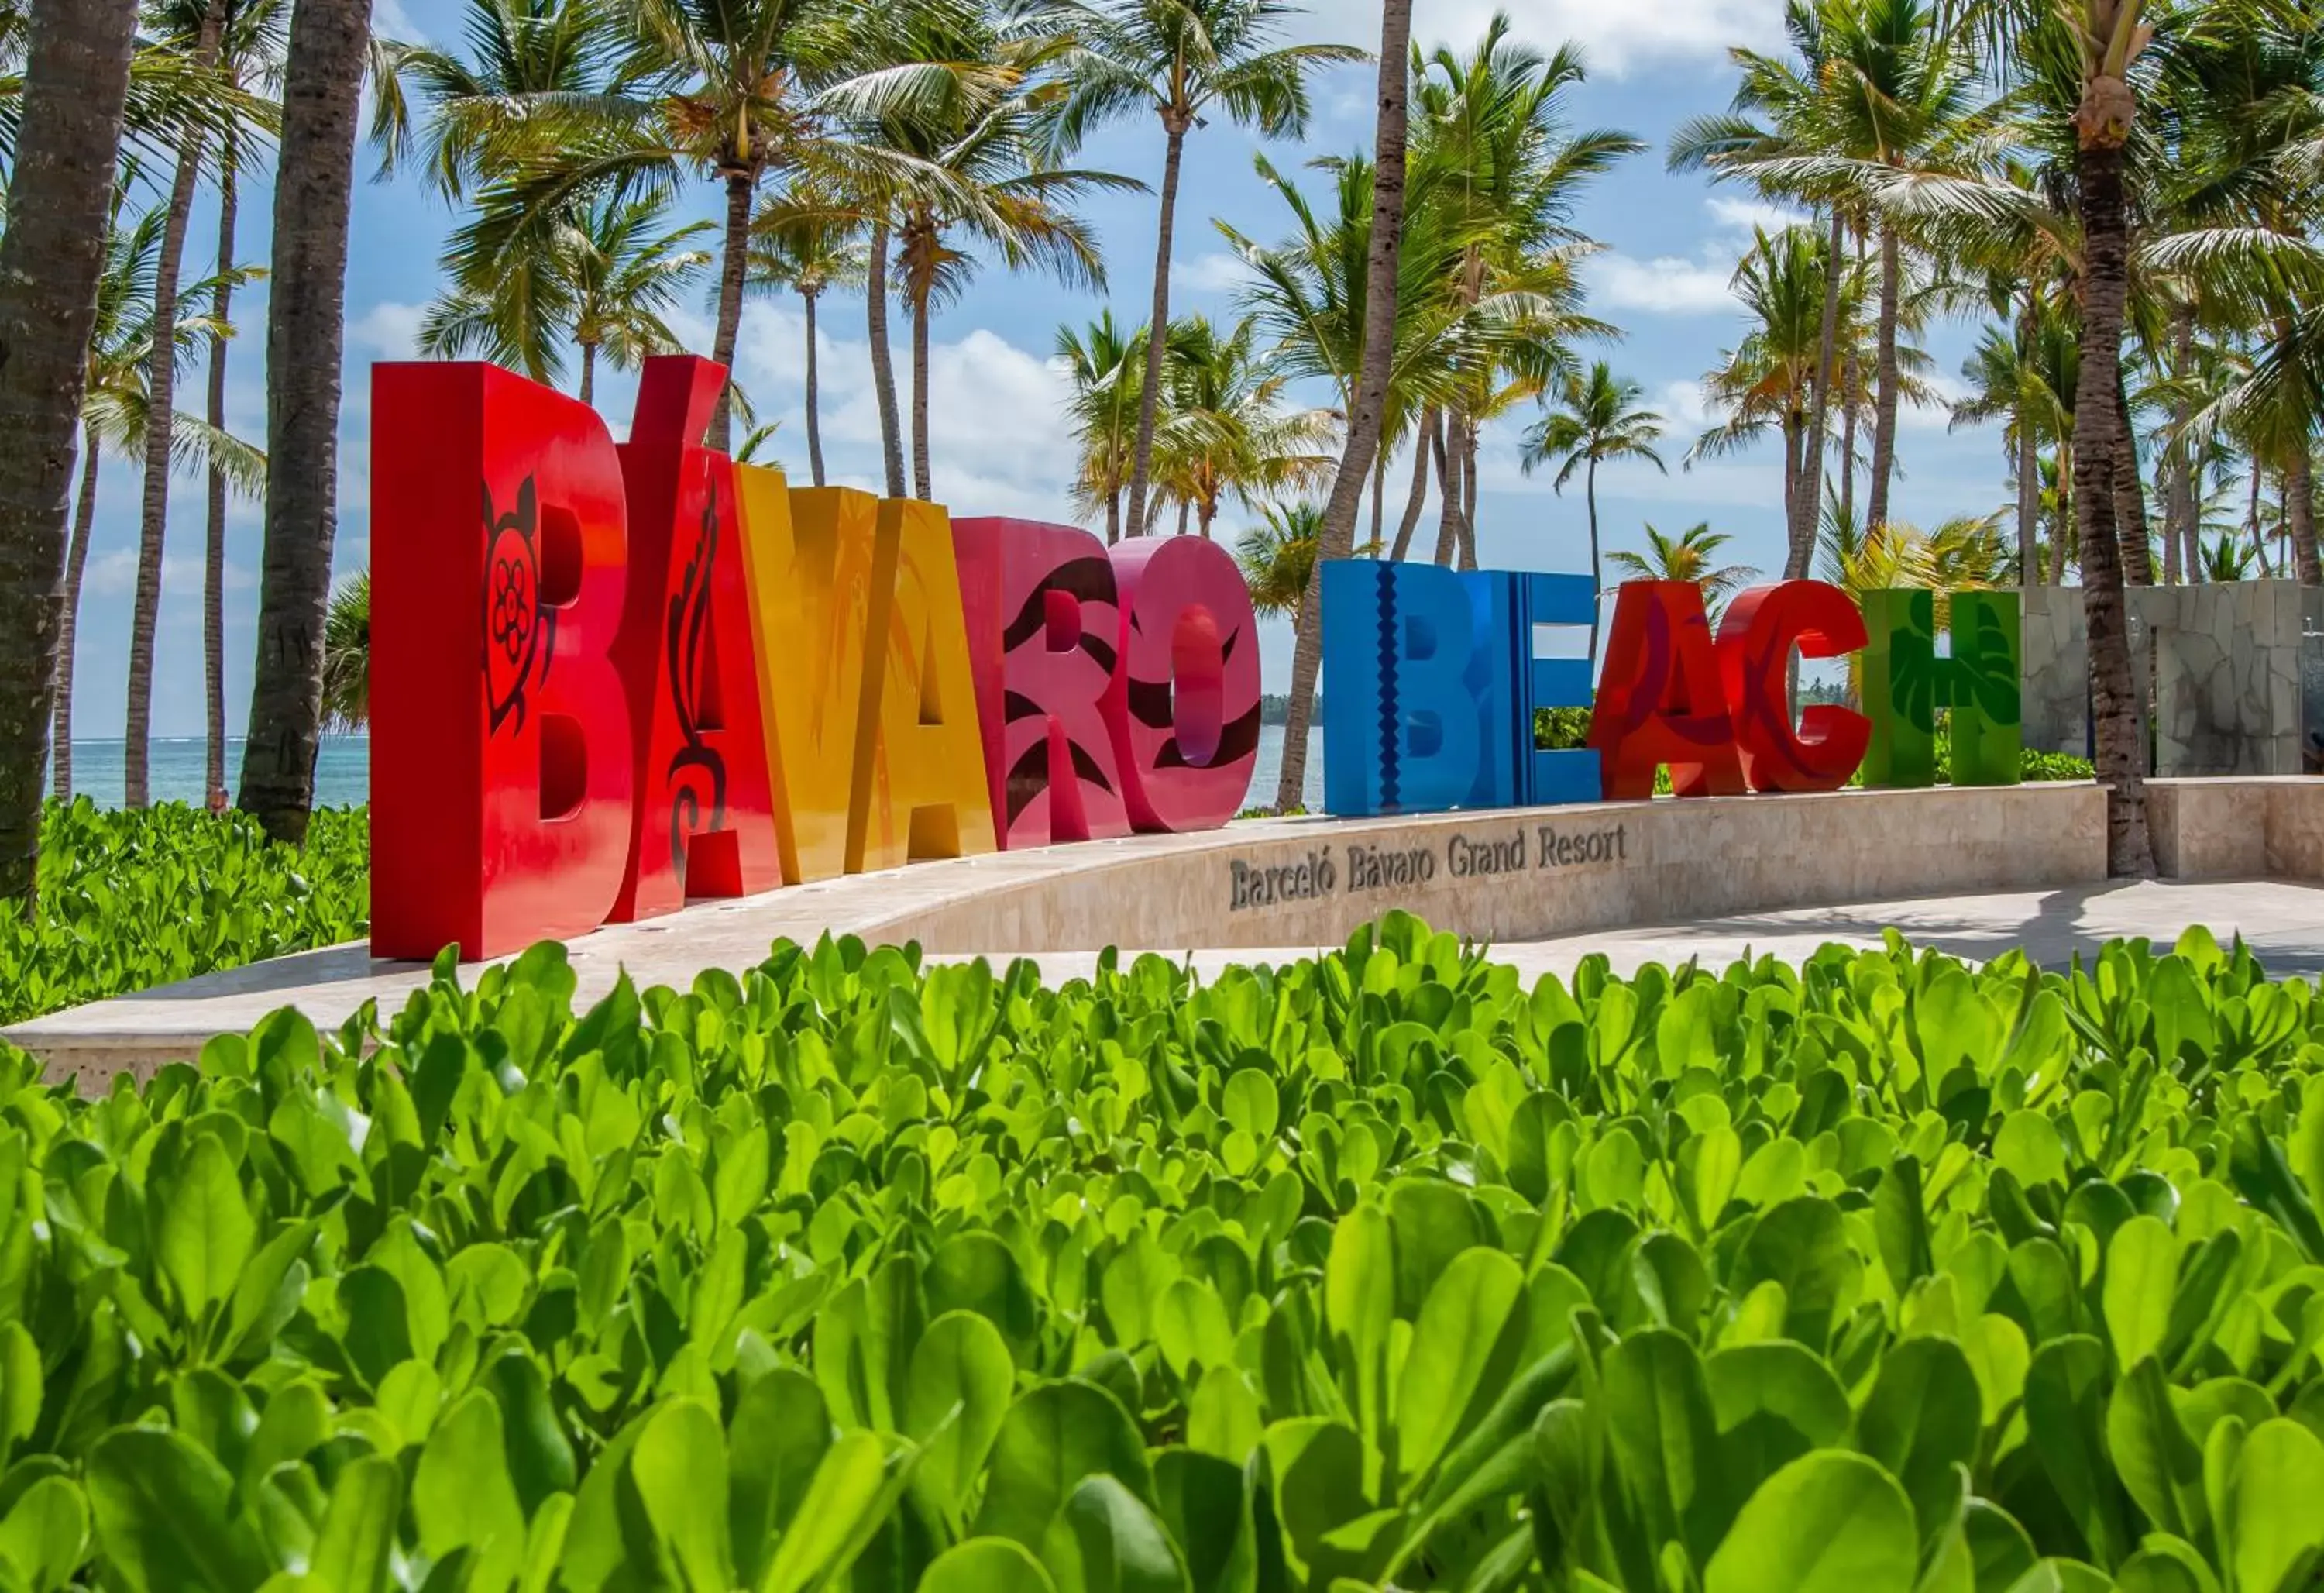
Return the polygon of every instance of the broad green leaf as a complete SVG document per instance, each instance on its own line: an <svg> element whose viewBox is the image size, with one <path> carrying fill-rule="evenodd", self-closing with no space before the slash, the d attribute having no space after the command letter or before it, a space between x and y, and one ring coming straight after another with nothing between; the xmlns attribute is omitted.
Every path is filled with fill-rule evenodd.
<svg viewBox="0 0 2324 1593"><path fill-rule="evenodd" d="M728 1515L728 1480L724 1437L715 1411L699 1400L679 1399L664 1405L647 1423L630 1456L629 1473L656 1537L666 1549L690 1593L724 1593L733 1583Z"/></svg>
<svg viewBox="0 0 2324 1593"><path fill-rule="evenodd" d="M156 1245L161 1265L189 1319L198 1319L233 1292L251 1252L256 1227L233 1161L215 1135L197 1135L175 1178L159 1200L159 1225Z"/></svg>
<svg viewBox="0 0 2324 1593"><path fill-rule="evenodd" d="M1127 1413L1111 1395L1088 1384L1067 1380L1046 1385L1020 1396L1009 1409L993 1444L985 1473L985 1493L974 1529L979 1535L1007 1536L1039 1552L1052 1520L1081 1480L1096 1474L1112 1475L1140 1497L1150 1496L1150 1472L1141 1439Z"/></svg>
<svg viewBox="0 0 2324 1593"><path fill-rule="evenodd" d="M904 1432L923 1445L913 1485L945 1521L958 1525L991 1447L1010 1408L1016 1370L1001 1335L984 1317L957 1311L935 1319L912 1350L904 1416Z"/></svg>
<svg viewBox="0 0 2324 1593"><path fill-rule="evenodd" d="M861 1551L897 1492L895 1473L876 1434L861 1431L842 1434L825 1453L789 1528L777 1544L761 1585L763 1593L803 1593L825 1585L828 1579L845 1570Z"/></svg>
<svg viewBox="0 0 2324 1593"><path fill-rule="evenodd" d="M1498 1396L1492 1374L1505 1378L1511 1370L1522 1334L1510 1335L1511 1317L1522 1299L1525 1283L1518 1265L1503 1253L1480 1247L1460 1254L1440 1274L1420 1311L1413 1334L1425 1352L1407 1357L1397 1393L1395 1436L1398 1466L1407 1478L1422 1476L1469 1422L1472 1404Z"/></svg>
<svg viewBox="0 0 2324 1593"><path fill-rule="evenodd" d="M2122 1225L2106 1249L2103 1309L2118 1366L2126 1370L2162 1348L2169 1325L2181 1253L2177 1239L2164 1224L2152 1216L2139 1216Z"/></svg>
<svg viewBox="0 0 2324 1593"><path fill-rule="evenodd" d="M80 1565L88 1542L89 1516L88 1504L78 1486L64 1477L48 1476L33 1480L12 1503L0 1524L0 1557L28 1593L50 1593L65 1583Z"/></svg>
<svg viewBox="0 0 2324 1593"><path fill-rule="evenodd" d="M1030 1551L1010 1538L978 1537L956 1544L931 1561L918 1585L918 1593L1056 1593L1047 1569Z"/></svg>
<svg viewBox="0 0 2324 1593"><path fill-rule="evenodd" d="M420 1546L438 1560L462 1547L471 1551L471 1593L497 1593L513 1581L521 1567L527 1527L508 1466L499 1406L488 1393L476 1389L455 1403L437 1423L422 1450L411 1484L412 1514L419 1528Z"/></svg>
<svg viewBox="0 0 2324 1593"><path fill-rule="evenodd" d="M2318 1511L2318 1500L2324 1500L2324 1443L2304 1425L2280 1417L2254 1427L2245 1440L2233 1486L2234 1511L2229 1531L2236 1588L2286 1593L2307 1579L2292 1576L2295 1570L2314 1565L2319 1549L2324 1547L2324 1514Z"/></svg>
<svg viewBox="0 0 2324 1593"><path fill-rule="evenodd" d="M1901 1341L1882 1359L1875 1385L1858 1417L1858 1446L1901 1482L1913 1503L1923 1542L1932 1542L1957 1514L1962 1494L1958 1471L1976 1462L1981 1424L1978 1385L1965 1355L1952 1339L1923 1337Z"/></svg>
<svg viewBox="0 0 2324 1593"><path fill-rule="evenodd" d="M392 1584L397 1524L403 1496L402 1475L393 1461L377 1455L354 1460L338 1476L318 1533L309 1570L336 1593L386 1593Z"/></svg>
<svg viewBox="0 0 2324 1593"><path fill-rule="evenodd" d="M1704 1570L1704 1593L1910 1593L1916 1578L1918 1536L1911 1505L1896 1482L1870 1459L1842 1451L1826 1449L1794 1460L1766 1482L1747 1501Z"/></svg>
<svg viewBox="0 0 2324 1593"><path fill-rule="evenodd" d="M267 1575L263 1551L247 1521L232 1509L233 1479L209 1457L180 1433L153 1428L118 1428L105 1436L90 1453L86 1481L98 1551L108 1569L134 1593L186 1593L254 1587Z"/></svg>
<svg viewBox="0 0 2324 1593"><path fill-rule="evenodd" d="M1190 1593L1186 1571L1166 1529L1147 1505L1113 1477L1100 1474L1088 1477L1074 1489L1047 1531L1042 1556L1060 1593Z"/></svg>

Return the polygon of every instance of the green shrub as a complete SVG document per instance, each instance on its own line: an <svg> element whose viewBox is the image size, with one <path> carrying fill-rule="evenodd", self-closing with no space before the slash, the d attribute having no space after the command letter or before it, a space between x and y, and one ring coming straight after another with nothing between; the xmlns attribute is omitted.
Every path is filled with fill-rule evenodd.
<svg viewBox="0 0 2324 1593"><path fill-rule="evenodd" d="M448 965L399 1013L322 1037L290 1013L94 1104L35 1088L22 1058L0 1063L0 1569L30 1593L73 1584L146 1593L712 1590L1693 1589L1707 1593L2310 1588L2323 1533L2324 1021L2313 993L2191 931L2169 956L2123 944L2067 976L1889 949L1611 978L1600 960L1535 985L1400 914L1315 963L1230 970L1205 988L1154 957L1064 986L841 941L573 1012L565 951L547 945L460 989Z"/></svg>
<svg viewBox="0 0 2324 1593"><path fill-rule="evenodd" d="M34 918L0 912L0 1023L363 935L368 924L368 820L361 810L318 810L303 851L270 842L254 820L238 813L215 815L171 802L141 811L100 810L86 799L46 805L42 822L38 908Z"/></svg>

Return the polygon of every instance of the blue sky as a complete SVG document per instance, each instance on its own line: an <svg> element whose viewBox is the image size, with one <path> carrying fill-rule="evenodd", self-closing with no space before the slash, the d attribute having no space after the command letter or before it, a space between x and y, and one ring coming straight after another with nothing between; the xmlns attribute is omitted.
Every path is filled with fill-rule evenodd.
<svg viewBox="0 0 2324 1593"><path fill-rule="evenodd" d="M1733 42L1780 48L1780 0L1521 0L1517 34L1540 46L1579 41L1593 72L1572 103L1576 125L1621 127L1652 146L1585 196L1579 221L1607 250L1589 264L1592 312L1626 331L1604 354L1670 419L1668 477L1633 464L1600 475L1600 514L1609 549L1638 545L1645 522L1673 531L1704 521L1735 537L1729 551L1764 570L1782 563L1781 468L1775 446L1682 470L1678 460L1705 421L1694 382L1742 331L1725 283L1762 208L1743 192L1665 172L1661 153L1676 124L1726 104L1734 81L1724 51ZM1156 236L1152 198L1129 193L1090 204L1111 270L1105 294L1072 293L1041 279L987 273L934 323L933 445L936 495L955 512L1067 519L1072 450L1056 414L1063 384L1049 358L1057 325L1088 321L1107 303L1131 324L1144 320ZM438 290L437 255L456 217L409 179L376 183L370 152L360 154L350 261L337 568L344 576L368 560L368 370L376 360L407 357L422 309ZM1219 121L1190 135L1181 195L1173 310L1232 315L1239 267L1211 222L1214 216L1262 240L1288 231L1280 202L1251 173L1256 139ZM136 468L110 458L105 464L78 641L77 734L87 738L120 735L136 533ZM1529 412L1484 435L1480 551L1487 568L1586 570L1588 542L1578 483L1564 497L1519 471L1517 436ZM160 737L201 734L201 481L184 476L173 486L152 724ZM1941 410L1904 417L1895 513L1919 524L1997 507L2006 495L1998 431L1949 432ZM826 301L822 320L825 441L836 479L876 488L880 460L861 299ZM737 369L763 417L783 417L773 451L803 474L803 329L793 302L755 301L747 310ZM255 505L237 504L229 524L227 596L228 729L238 733L247 708L261 533ZM1318 80L1308 139L1267 149L1286 169L1313 155L1370 147L1371 69L1339 69ZM228 408L231 428L263 441L263 288L240 295ZM1084 164L1157 182L1162 143L1159 126L1143 121L1113 128L1084 151ZM1467 49L1492 13L1489 0L1417 0L1415 39ZM454 42L458 0L375 0L383 32ZM1315 0L1303 33L1369 45L1379 26L1374 0ZM263 264L271 198L260 172L245 186L240 252ZM1931 337L1941 387L1952 382L1976 329L1954 324ZM217 224L206 195L189 235L189 276L208 271ZM1278 690L1288 673L1288 627L1275 625L1262 639L1268 686ZM625 426L632 386L601 375L596 399L618 432ZM710 310L706 301L675 319L706 348ZM706 181L687 202L706 217L713 191ZM1241 518L1230 509L1219 529L1231 541ZM894 317L900 370L908 328ZM198 375L180 384L198 403Z"/></svg>

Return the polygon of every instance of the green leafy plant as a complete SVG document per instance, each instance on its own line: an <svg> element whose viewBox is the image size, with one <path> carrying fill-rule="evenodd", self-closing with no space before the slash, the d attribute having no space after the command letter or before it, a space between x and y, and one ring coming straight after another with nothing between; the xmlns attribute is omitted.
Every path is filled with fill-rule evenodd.
<svg viewBox="0 0 2324 1593"><path fill-rule="evenodd" d="M437 1589L1146 1589L1243 1593L1402 1588L2291 1592L2313 1588L2324 1543L2324 1094L2317 996L2195 930L2167 952L2134 941L2060 973L2008 952L1978 968L1904 946L1613 977L1601 959L1536 983L1401 913L1313 962L1229 969L1209 986L1151 956L1050 989L1028 964L926 966L914 949L779 945L759 968L573 1006L566 951L546 944L463 986L449 961L396 1014L367 1010L329 1035L289 1011L97 1101L40 1087L27 1058L0 1053L0 1561L23 1588Z"/></svg>
<svg viewBox="0 0 2324 1593"><path fill-rule="evenodd" d="M38 905L35 915L0 914L0 1023L270 958L359 938L368 927L368 819L361 810L318 810L303 849L272 843L255 822L238 813L210 814L172 802L137 811L101 810L85 799L48 804L42 817Z"/></svg>

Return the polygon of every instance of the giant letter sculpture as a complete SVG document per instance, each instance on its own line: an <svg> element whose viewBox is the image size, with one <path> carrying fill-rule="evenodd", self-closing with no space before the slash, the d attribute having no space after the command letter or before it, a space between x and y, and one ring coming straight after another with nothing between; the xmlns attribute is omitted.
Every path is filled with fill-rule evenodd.
<svg viewBox="0 0 2324 1593"><path fill-rule="evenodd" d="M1601 754L1603 793L1609 800L1651 797L1656 766L1668 765L1676 795L1740 794L1746 789L1700 588L1689 581L1635 581L1620 587L1589 739Z"/></svg>
<svg viewBox="0 0 2324 1593"><path fill-rule="evenodd" d="M1748 589L1736 597L1723 616L1715 649L1745 778L1754 791L1802 792L1839 790L1855 771L1863 756L1871 729L1864 716L1838 706L1820 704L1805 708L1794 730L1791 699L1791 654L1795 647L1806 660L1842 656L1866 644L1862 618L1841 589L1816 580L1791 580Z"/></svg>
<svg viewBox="0 0 2324 1593"><path fill-rule="evenodd" d="M1130 826L1105 703L1117 665L1119 617L1115 571L1102 541L1081 528L1002 518L955 519L953 527L994 822L1001 844L1011 848L1127 835Z"/></svg>
<svg viewBox="0 0 2324 1593"><path fill-rule="evenodd" d="M650 358L643 370L629 441L621 449L631 528L629 593L615 653L634 716L636 821L627 873L609 918L622 922L677 911L689 899L739 896L774 889L782 878L774 824L732 461L699 443L726 377L721 366L693 356Z"/></svg>
<svg viewBox="0 0 2324 1593"><path fill-rule="evenodd" d="M1115 549L1111 557L1119 597L1118 658L1108 709L1129 817L1139 830L1179 832L1215 828L1235 816L1249 790L1259 737L1260 680L1257 624L1247 585L1233 560L1214 543L1194 537L1137 538Z"/></svg>
<svg viewBox="0 0 2324 1593"><path fill-rule="evenodd" d="M455 943L464 959L502 955L541 938L583 934L602 922L621 885L632 824L631 713L610 651L623 607L627 532L623 481L612 438L595 411L553 391L482 364L402 364L374 366L373 644L369 707L372 736L373 953L386 958L429 959Z"/></svg>
<svg viewBox="0 0 2324 1593"><path fill-rule="evenodd" d="M991 852L996 844L950 524L942 506L918 500L889 498L879 505L868 625L866 724L860 729L849 842L850 871L890 867L915 859L951 857Z"/></svg>

